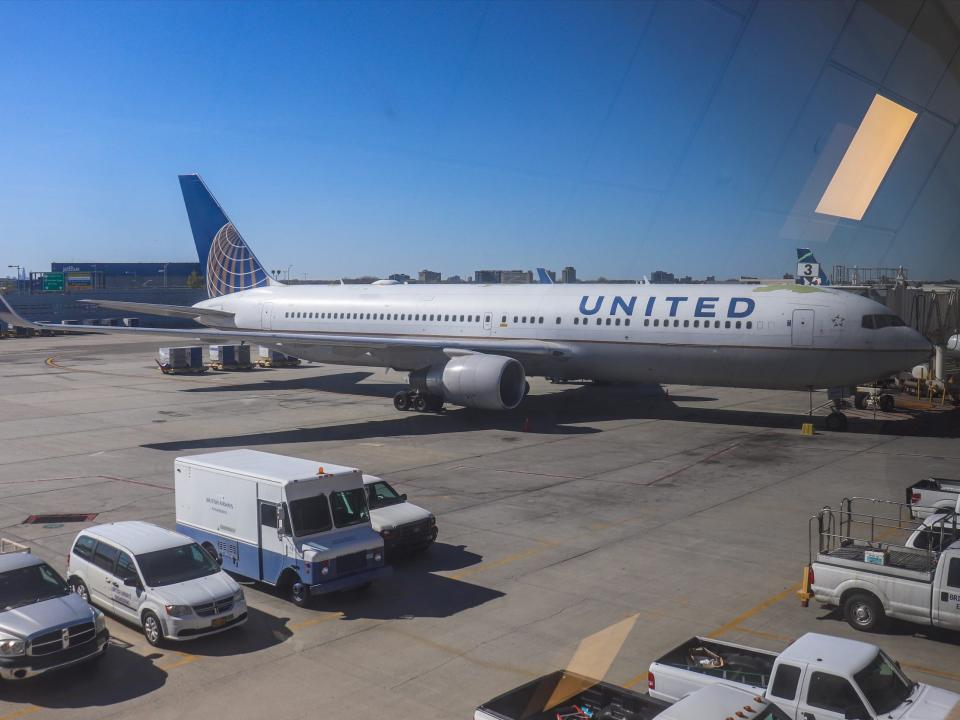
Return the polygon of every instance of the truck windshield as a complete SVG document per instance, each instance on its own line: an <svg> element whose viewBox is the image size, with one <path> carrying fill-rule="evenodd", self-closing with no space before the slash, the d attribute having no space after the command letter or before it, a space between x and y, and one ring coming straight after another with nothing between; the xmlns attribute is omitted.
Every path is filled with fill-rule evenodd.
<svg viewBox="0 0 960 720"><path fill-rule="evenodd" d="M886 714L900 707L911 695L915 686L889 659L883 652L879 652L875 658L864 668L853 676L864 695L877 714Z"/></svg>
<svg viewBox="0 0 960 720"><path fill-rule="evenodd" d="M67 595L71 592L65 582L55 570L45 563L39 564L8 571L0 574L0 605L4 610L8 610Z"/></svg>
<svg viewBox="0 0 960 720"><path fill-rule="evenodd" d="M342 490L331 493L330 500L334 522L338 528L359 524L367 522L369 517L365 494L362 487L349 490Z"/></svg>
<svg viewBox="0 0 960 720"><path fill-rule="evenodd" d="M194 543L142 554L136 556L145 584L150 587L165 586L188 581L218 573L220 568L203 549Z"/></svg>
<svg viewBox="0 0 960 720"><path fill-rule="evenodd" d="M400 495L385 481L377 481L366 486L367 490L369 508L372 510L404 502Z"/></svg>
<svg viewBox="0 0 960 720"><path fill-rule="evenodd" d="M330 530L332 526L327 500L324 494L312 497L294 500L289 503L291 518L293 525L293 534L298 537L302 537Z"/></svg>

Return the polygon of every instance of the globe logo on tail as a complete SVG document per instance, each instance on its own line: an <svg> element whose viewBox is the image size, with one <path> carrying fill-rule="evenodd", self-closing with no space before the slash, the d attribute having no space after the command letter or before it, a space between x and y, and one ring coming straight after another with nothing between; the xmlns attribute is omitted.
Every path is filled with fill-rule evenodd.
<svg viewBox="0 0 960 720"><path fill-rule="evenodd" d="M206 277L208 296L215 297L263 286L269 285L268 276L232 223L228 222L214 236L207 259Z"/></svg>

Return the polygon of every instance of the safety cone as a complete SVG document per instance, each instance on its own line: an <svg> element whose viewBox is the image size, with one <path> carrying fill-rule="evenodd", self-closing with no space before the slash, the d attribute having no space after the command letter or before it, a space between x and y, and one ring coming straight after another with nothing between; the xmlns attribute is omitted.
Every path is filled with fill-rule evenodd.
<svg viewBox="0 0 960 720"><path fill-rule="evenodd" d="M531 430L531 422L529 417L528 417L524 419L524 420L522 428L522 432L530 432Z"/></svg>

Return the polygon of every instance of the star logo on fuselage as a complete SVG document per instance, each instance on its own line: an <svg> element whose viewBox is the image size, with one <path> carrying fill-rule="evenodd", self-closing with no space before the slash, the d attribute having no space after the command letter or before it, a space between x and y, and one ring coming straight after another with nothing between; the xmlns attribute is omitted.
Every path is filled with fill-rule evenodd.
<svg viewBox="0 0 960 720"><path fill-rule="evenodd" d="M833 326L838 328L843 326L844 318L839 315L837 315L832 318Z"/></svg>

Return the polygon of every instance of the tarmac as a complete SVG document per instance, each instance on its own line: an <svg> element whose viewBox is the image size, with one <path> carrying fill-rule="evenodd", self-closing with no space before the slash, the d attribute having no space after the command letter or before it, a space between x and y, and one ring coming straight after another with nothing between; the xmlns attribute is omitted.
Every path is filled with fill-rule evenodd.
<svg viewBox="0 0 960 720"><path fill-rule="evenodd" d="M497 413L451 408L440 414L399 413L391 400L406 378L395 372L328 365L164 377L155 366L156 340L87 335L0 340L0 535L23 542L61 571L76 532L95 523L139 518L170 528L174 523L173 462L179 455L247 447L358 467L382 477L438 516L439 540L427 552L397 563L393 576L368 590L324 597L310 609L299 609L264 586L245 586L251 621L242 629L161 649L151 648L137 629L110 618L112 645L103 663L0 686L0 720L62 718L271 718L338 717L467 720L477 705L534 677L565 667L598 637L608 644L599 663L607 681L643 690L650 661L696 634L777 650L808 630L875 642L885 649L912 678L960 692L960 635L895 622L882 633L857 633L828 608L801 606L796 593L808 555L808 517L848 495L901 499L906 486L928 475L959 477L958 411L925 411L920 403L890 414L852 411L849 433L799 432L811 399L804 393L681 386L605 387L531 380L532 394L516 412ZM45 513L97 513L94 523L23 524L28 515Z"/></svg>

